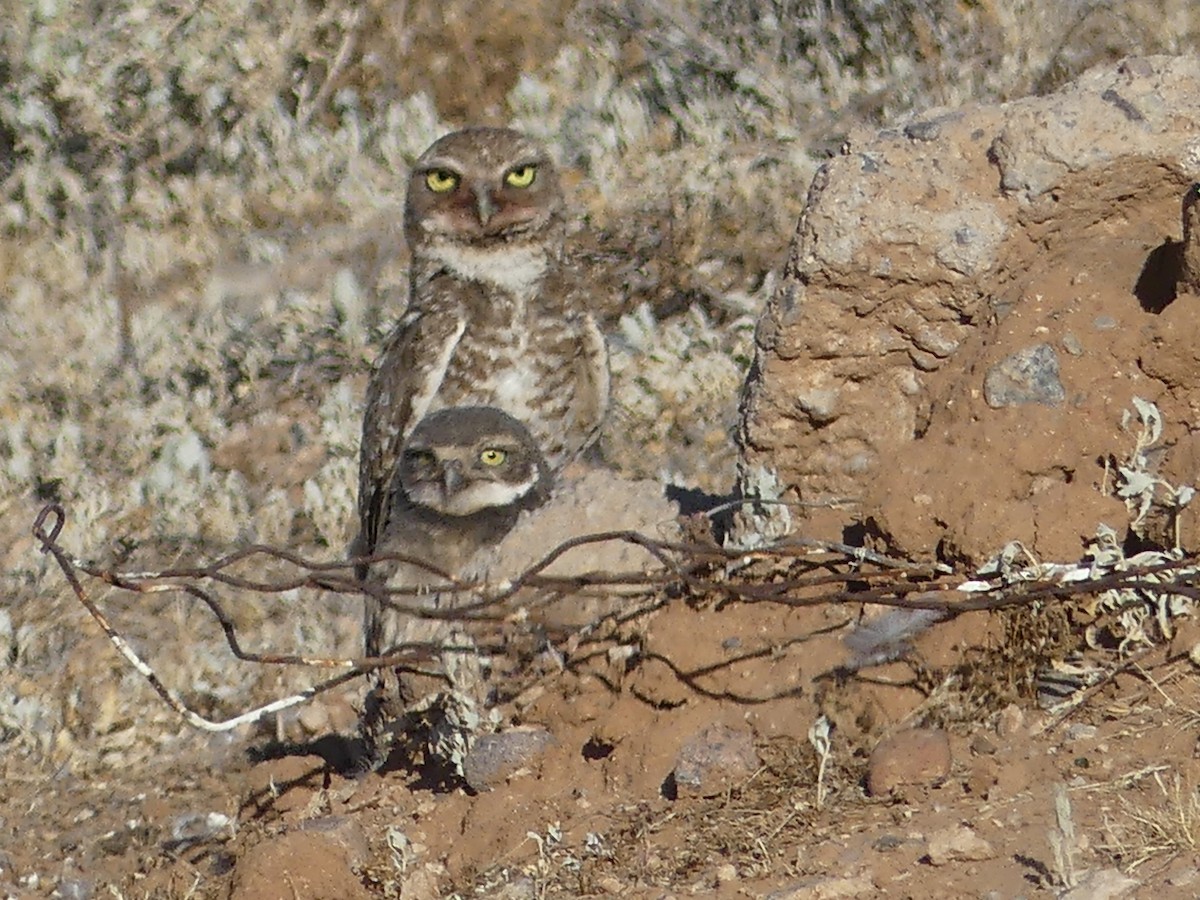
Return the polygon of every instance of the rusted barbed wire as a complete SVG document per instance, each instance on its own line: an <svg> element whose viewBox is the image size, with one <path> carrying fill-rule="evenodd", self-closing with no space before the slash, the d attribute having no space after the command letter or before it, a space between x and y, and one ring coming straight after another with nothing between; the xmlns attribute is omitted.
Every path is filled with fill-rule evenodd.
<svg viewBox="0 0 1200 900"><path fill-rule="evenodd" d="M671 593L718 598L717 608L729 603L768 603L793 608L830 604L874 604L904 609L938 611L943 619L970 612L1004 608L1120 590L1179 595L1200 601L1195 553L1177 559L1094 576L1063 566L1051 577L1035 580L978 579L941 564L914 563L837 542L791 537L767 547L748 550L659 540L630 530L605 532L564 540L518 576L500 584L463 581L415 557L392 553L333 562L312 561L292 551L264 545L247 546L203 565L126 573L75 559L57 542L67 516L61 504L49 504L39 512L32 529L43 553L52 555L76 596L124 658L147 679L158 695L192 725L210 731L224 731L306 702L324 692L379 668L408 665L443 653L503 651L504 641L456 647L437 641L404 643L385 656L345 658L252 652L243 647L232 618L203 582L259 594L282 594L305 587L342 595L370 595L392 610L418 618L500 625L513 621L513 610L505 605L521 591L535 591L548 604L581 592L620 590L629 601L619 613L607 613L582 626L546 632L558 652L571 645L590 657L598 652L590 638L604 621L624 624L663 606ZM80 573L119 589L142 594L181 592L203 603L216 619L235 658L249 663L347 670L312 687L225 720L209 720L187 707L118 632L85 590ZM568 551L585 545L616 541L641 547L659 564L659 570L550 575L545 572ZM419 587L358 580L353 573L357 565L389 562L411 565L442 581ZM236 566L262 565L269 560L285 563L298 570L294 576L265 581L230 572ZM400 602L399 598L446 593L466 596L468 601L437 605ZM704 671L687 672L661 655L651 654L680 680L696 689Z"/></svg>

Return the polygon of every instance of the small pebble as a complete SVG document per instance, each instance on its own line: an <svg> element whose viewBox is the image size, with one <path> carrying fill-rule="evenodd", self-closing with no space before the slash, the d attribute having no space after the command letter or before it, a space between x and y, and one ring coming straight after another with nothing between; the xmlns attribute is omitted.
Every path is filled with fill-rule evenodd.
<svg viewBox="0 0 1200 900"><path fill-rule="evenodd" d="M1090 740L1096 737L1098 730L1096 726L1083 723L1077 723L1070 726L1067 731L1067 739L1071 741Z"/></svg>
<svg viewBox="0 0 1200 900"><path fill-rule="evenodd" d="M993 740L985 734L979 733L972 737L969 746L973 754L980 755L994 755L997 751L997 746Z"/></svg>
<svg viewBox="0 0 1200 900"><path fill-rule="evenodd" d="M997 735L1002 738L1008 738L1013 736L1023 729L1025 722L1025 715L1022 709L1015 704L1009 704L1000 713L997 719L996 728Z"/></svg>
<svg viewBox="0 0 1200 900"><path fill-rule="evenodd" d="M1007 357L991 367L986 373L984 381L984 397L988 405L993 408L1012 407L1035 403L1050 406L1060 406L1067 396L1061 380L1058 358L1053 347L1048 344L1038 344L1021 350Z"/></svg>
<svg viewBox="0 0 1200 900"><path fill-rule="evenodd" d="M753 735L748 731L717 724L708 726L690 739L680 751L673 772L675 786L679 795L714 796L749 777L761 763L753 744Z"/></svg>
<svg viewBox="0 0 1200 900"><path fill-rule="evenodd" d="M954 825L940 830L931 835L929 839L928 857L931 864L939 866L952 862L981 861L996 858L996 852L990 843L978 835L969 827L962 825Z"/></svg>

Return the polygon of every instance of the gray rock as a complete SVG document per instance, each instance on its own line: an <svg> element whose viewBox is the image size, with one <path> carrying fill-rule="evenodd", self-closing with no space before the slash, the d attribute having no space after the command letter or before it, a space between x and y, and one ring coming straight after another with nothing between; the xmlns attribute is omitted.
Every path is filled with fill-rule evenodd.
<svg viewBox="0 0 1200 900"><path fill-rule="evenodd" d="M1066 738L1069 742L1074 742L1092 740L1097 736L1098 730L1096 726L1085 723L1075 723L1068 728Z"/></svg>
<svg viewBox="0 0 1200 900"><path fill-rule="evenodd" d="M715 796L743 781L759 767L760 759L754 747L752 734L748 731L735 729L722 725L710 725L693 737L681 748L673 773L675 784L680 795L703 796Z"/></svg>
<svg viewBox="0 0 1200 900"><path fill-rule="evenodd" d="M554 737L542 728L521 728L493 734L485 734L476 739L463 764L464 779L475 791L484 792L492 789L531 764L554 743Z"/></svg>
<svg viewBox="0 0 1200 900"><path fill-rule="evenodd" d="M932 865L940 866L955 862L981 861L995 858L997 854L992 845L967 826L955 825L940 830L930 835L928 845L928 859Z"/></svg>
<svg viewBox="0 0 1200 900"><path fill-rule="evenodd" d="M1035 403L1051 406L1060 405L1065 399L1066 393L1061 381L1058 357L1053 347L1048 344L1040 344L1025 349L1009 356L989 369L984 380L984 393L987 404L993 408L1009 407Z"/></svg>

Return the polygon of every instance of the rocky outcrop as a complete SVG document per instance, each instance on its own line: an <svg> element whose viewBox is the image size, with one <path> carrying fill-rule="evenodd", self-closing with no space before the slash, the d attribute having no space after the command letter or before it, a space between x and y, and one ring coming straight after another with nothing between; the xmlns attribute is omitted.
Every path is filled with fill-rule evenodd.
<svg viewBox="0 0 1200 900"><path fill-rule="evenodd" d="M1137 396L1158 404L1165 425L1162 443L1150 461L1167 481L1194 482L1200 460L1192 430L1200 420L1200 297L1194 296L1181 234L1181 201L1200 174L1200 59L1153 57L1095 69L1053 96L937 113L876 133L854 133L813 180L779 288L758 325L756 355L743 398L741 440L744 471L775 469L781 482L808 504L852 497L852 511L829 518L867 523L907 553L979 560L1015 538L1046 557L1075 559L1099 522L1128 528L1132 515L1117 494L1116 465L1134 450L1135 435L1121 427Z"/></svg>

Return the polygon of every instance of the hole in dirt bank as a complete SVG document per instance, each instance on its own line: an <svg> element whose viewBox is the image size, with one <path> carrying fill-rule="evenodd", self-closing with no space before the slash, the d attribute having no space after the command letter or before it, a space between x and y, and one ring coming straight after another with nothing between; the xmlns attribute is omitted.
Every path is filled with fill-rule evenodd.
<svg viewBox="0 0 1200 900"><path fill-rule="evenodd" d="M582 750L582 754L585 760L592 761L602 760L608 757L615 750L615 744L598 738L593 737L584 744Z"/></svg>
<svg viewBox="0 0 1200 900"><path fill-rule="evenodd" d="M866 523L856 522L844 527L842 534L842 542L848 545L858 547L863 547L867 536L868 536Z"/></svg>
<svg viewBox="0 0 1200 900"><path fill-rule="evenodd" d="M843 528L841 542L849 546L886 554L891 554L899 552L892 535L880 526L874 518L868 517L863 520L850 523Z"/></svg>
<svg viewBox="0 0 1200 900"><path fill-rule="evenodd" d="M1146 259L1134 287L1134 293L1142 309L1148 313L1159 314L1172 302L1176 299L1177 293L1176 286L1182 271L1182 243L1169 238L1152 250Z"/></svg>
<svg viewBox="0 0 1200 900"><path fill-rule="evenodd" d="M938 562L949 566L954 569L961 567L968 567L972 562L970 556L963 553L951 539L944 536L938 541L935 551L935 557Z"/></svg>
<svg viewBox="0 0 1200 900"><path fill-rule="evenodd" d="M667 499L679 503L680 515L685 517L708 516L711 530L711 539L721 545L733 522L734 507L730 506L731 502L741 499L738 493L716 494L697 489L672 484L668 484L665 489Z"/></svg>
<svg viewBox="0 0 1200 900"><path fill-rule="evenodd" d="M1131 531L1127 531L1122 543L1123 552L1128 557L1144 552L1165 552L1168 548L1164 544L1146 537L1141 537Z"/></svg>

